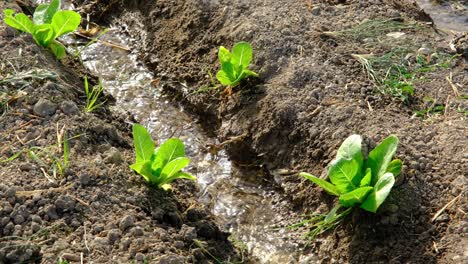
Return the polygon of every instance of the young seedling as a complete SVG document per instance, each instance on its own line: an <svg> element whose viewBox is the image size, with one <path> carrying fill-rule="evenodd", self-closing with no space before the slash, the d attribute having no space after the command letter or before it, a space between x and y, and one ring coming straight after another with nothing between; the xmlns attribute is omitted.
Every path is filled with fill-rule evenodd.
<svg viewBox="0 0 468 264"><path fill-rule="evenodd" d="M76 30L80 24L81 20L81 16L76 12L69 10L60 10L60 0L53 0L48 4L40 4L36 9L33 15L33 20L23 13L19 13L15 15L15 11L11 9L4 9L4 23L22 32L30 33L33 37L37 45L47 48L59 59L62 59L66 53L64 46L59 42L56 39L61 36L67 34Z"/></svg>
<svg viewBox="0 0 468 264"><path fill-rule="evenodd" d="M170 189L170 183L179 178L192 180L196 180L196 177L188 173L180 171L190 163L190 161L185 155L185 147L181 140L176 138L172 138L160 145L157 151L155 149L155 145L150 135L144 126L137 124L133 124L133 139L136 155L136 162L129 166L144 178L149 184L162 188L166 190Z"/></svg>
<svg viewBox="0 0 468 264"><path fill-rule="evenodd" d="M376 213L378 209L388 196L395 182L395 178L401 173L402 165L402 161L398 159L392 159L396 151L398 144L398 137L392 135L385 139L369 153L366 160L362 151L362 137L358 135L352 135L345 140L338 150L336 158L331 162L328 171L328 175L329 181L316 177L308 173L302 172L299 175L313 182L321 187L330 194L338 197L339 204L332 209L327 215L314 215L311 219L303 221L297 225L312 224L313 230L306 235L313 239L318 235L335 226L348 214L352 211L350 208L359 207L369 212ZM337 213L342 207L347 208L344 212Z"/></svg>
<svg viewBox="0 0 468 264"><path fill-rule="evenodd" d="M85 109L88 114L101 106L105 103L105 101L97 104L97 101L99 97L102 93L104 89L102 85L101 79L99 79L99 83L96 85L91 88L93 89L89 89L89 86L87 76L85 76L84 79L84 87L86 95L86 105Z"/></svg>
<svg viewBox="0 0 468 264"><path fill-rule="evenodd" d="M216 76L222 85L233 87L237 85L244 79L250 76L258 77L258 74L248 69L253 57L252 47L249 43L245 42L240 42L235 44L232 50L232 54L229 50L222 46L219 48L218 55L219 60L221 64L221 69Z"/></svg>
<svg viewBox="0 0 468 264"><path fill-rule="evenodd" d="M39 165L41 170L46 178L51 182L55 182L60 179L64 179L66 170L69 168L70 162L70 141L82 135L77 135L68 139L67 134L65 129L65 125L60 131L57 124L57 144L46 147L39 147L35 146L28 149L26 151L31 159ZM49 170L50 167L53 175L49 175L45 169Z"/></svg>

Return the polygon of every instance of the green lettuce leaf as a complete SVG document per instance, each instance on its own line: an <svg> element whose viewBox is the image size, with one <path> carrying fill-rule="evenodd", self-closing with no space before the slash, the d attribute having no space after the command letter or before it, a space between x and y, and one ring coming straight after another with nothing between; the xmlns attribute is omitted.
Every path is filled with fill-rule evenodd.
<svg viewBox="0 0 468 264"><path fill-rule="evenodd" d="M365 201L361 204L361 208L370 212L376 213L377 210L380 206L385 200L389 194L395 182L395 179L392 173L386 173L381 176L375 185L373 191L369 195Z"/></svg>
<svg viewBox="0 0 468 264"><path fill-rule="evenodd" d="M308 173L302 172L298 174L299 175L313 182L324 189L324 190L330 194L337 196L339 196L339 193L335 185L322 179L316 177Z"/></svg>
<svg viewBox="0 0 468 264"><path fill-rule="evenodd" d="M54 15L52 19L52 23L51 23L55 33L55 38L59 37L63 35L74 31L79 27L81 20L81 16L77 13L73 11L69 10L65 10L63 11L59 11Z"/></svg>
<svg viewBox="0 0 468 264"><path fill-rule="evenodd" d="M146 161L150 161L152 156L153 156L155 150L155 146L154 142L145 127L139 124L134 124L132 130L133 128L133 140L136 156L136 163L144 162Z"/></svg>
<svg viewBox="0 0 468 264"><path fill-rule="evenodd" d="M341 194L350 192L358 187L360 183L360 176L359 165L357 161L353 160L340 159L332 162L332 163L329 169L328 175L331 181L336 187Z"/></svg>
<svg viewBox="0 0 468 264"><path fill-rule="evenodd" d="M243 68L247 68L252 60L253 54L252 48L250 44L246 42L240 42L236 44L235 44L232 51L232 57L231 61L235 68L239 70Z"/></svg>
<svg viewBox="0 0 468 264"><path fill-rule="evenodd" d="M375 148L370 152L368 158L366 162L366 167L371 168L372 172L372 185L374 185L386 171L396 151L398 144L399 140L395 135L391 135L385 139Z"/></svg>
<svg viewBox="0 0 468 264"><path fill-rule="evenodd" d="M48 47L54 37L54 32L50 24L44 24L40 25L35 25L33 28L33 37L37 44L44 47Z"/></svg>
<svg viewBox="0 0 468 264"><path fill-rule="evenodd" d="M189 159L185 157L179 157L167 163L162 170L161 174L161 178L165 181L170 178L176 174L184 168L190 163Z"/></svg>
<svg viewBox="0 0 468 264"><path fill-rule="evenodd" d="M372 174L371 169L369 168L367 168L365 172L365 175L362 179L360 183L360 187L370 186L369 185L371 184Z"/></svg>
<svg viewBox="0 0 468 264"><path fill-rule="evenodd" d="M153 166L152 165L153 170L161 169L165 167L167 163L177 158L184 157L185 157L185 147L181 140L176 138L172 138L161 144L156 153L156 155L154 159Z"/></svg>
<svg viewBox="0 0 468 264"><path fill-rule="evenodd" d="M53 16L60 10L60 0L52 0L50 4L41 4L36 8L34 13L33 16L33 22L38 25L39 24L51 24Z"/></svg>
<svg viewBox="0 0 468 264"><path fill-rule="evenodd" d="M393 174L395 176L393 177L397 177L401 174L402 168L402 161L398 159L393 159L389 164L386 172L389 172Z"/></svg>
<svg viewBox="0 0 468 264"><path fill-rule="evenodd" d="M342 195L339 198L340 204L341 204L346 207L351 207L361 203L373 189L373 187L361 187Z"/></svg>
<svg viewBox="0 0 468 264"><path fill-rule="evenodd" d="M34 25L32 21L31 21L29 17L22 13L20 13L13 17L13 15L15 11L11 9L5 9L4 12L4 21L7 25L23 32L30 33L32 33Z"/></svg>
<svg viewBox="0 0 468 264"><path fill-rule="evenodd" d="M232 56L229 50L222 46L220 46L218 53L218 57L221 64L228 62L230 62Z"/></svg>
<svg viewBox="0 0 468 264"><path fill-rule="evenodd" d="M49 44L49 48L55 56L59 60L64 58L66 55L66 51L64 46L60 43L54 40Z"/></svg>

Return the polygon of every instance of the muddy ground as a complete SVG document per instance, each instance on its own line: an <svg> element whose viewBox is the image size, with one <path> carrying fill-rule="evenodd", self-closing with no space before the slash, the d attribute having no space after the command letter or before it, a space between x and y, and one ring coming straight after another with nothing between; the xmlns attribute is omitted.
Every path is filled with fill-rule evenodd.
<svg viewBox="0 0 468 264"><path fill-rule="evenodd" d="M423 55L429 62L433 53L454 55L449 42L457 37L430 24L431 18L410 1L259 1L132 1L124 4L120 1L74 1L98 21L104 21L127 26L128 33L139 40L135 47L140 49L142 58L157 73L168 93L175 94L194 113L205 119L208 128L223 141L241 136L242 140L232 141L226 146L231 157L241 163L259 162L270 171L276 182L287 193L299 212L304 211L326 210L324 204L331 206L330 199L310 183L300 179L296 174L275 174L279 168L294 171L309 171L319 176L333 156L340 142L352 133L360 133L375 143L392 133L399 136L401 143L397 156L404 161L404 178L394 190L389 200L377 216L358 211L341 227L313 242L310 249L318 254L323 263L462 263L467 261L467 223L465 217L467 206L465 195L467 150L466 101L468 78L466 60L461 57L451 58L448 67L438 67L414 81L414 95L404 102L386 94L378 93L362 66L352 54L386 54L402 44L409 48L406 59ZM246 82L235 88L232 95L223 94L221 88L200 92L211 86L209 72L215 74L218 69L216 53L219 45L228 47L240 40L248 41L253 45L255 58L253 69L260 73L260 78ZM401 30L391 29L364 37L352 35L337 37L325 32L351 29L365 20L392 19L416 26ZM429 97L443 105L445 110L417 117L414 112L427 109L427 101ZM455 203L432 222L432 216L456 197ZM460 53L466 51L462 43L456 43ZM403 37L386 34L404 31Z"/></svg>
<svg viewBox="0 0 468 264"><path fill-rule="evenodd" d="M385 54L402 45L408 48L408 61L414 61L418 53L431 62L433 53L454 55L449 42L455 37L428 24L430 18L415 5L405 1L288 1L268 0L236 1L116 1L75 0L80 12L92 14L94 21L116 24L138 41L135 45L146 64L154 70L167 92L185 104L188 110L205 120L205 127L222 141L228 140L227 149L234 160L241 164L259 164L269 171L270 184L280 186L299 213L328 210L334 203L326 194L293 173L277 173L305 171L320 175L334 154L341 141L354 132L366 136L371 144L391 134L397 134L401 143L397 155L405 164L402 178L377 216L356 210L338 229L321 236L306 249L317 254L322 263L465 263L468 258L466 234L468 233L466 191L467 152L466 99L468 79L466 60L461 56L450 58L447 67L438 67L418 76L414 82L415 94L404 102L392 96L378 92L361 65L352 54ZM54 145L57 140L56 130L65 124L69 136L82 135L72 141L72 162L67 174L55 184L48 181L37 165L24 154L13 162L2 163L2 220L3 236L20 236L28 240L0 241L0 256L42 256L42 260L53 261L65 252L78 261L81 253L97 263L110 262L109 255L124 262L147 257L151 260L177 255L197 263L204 260L202 249L193 247L193 235L221 248L208 250L228 261L234 254L232 246L226 243L226 235L217 229L203 209L192 209L194 186L182 184L169 196L148 189L128 168L132 153L127 123L104 108L94 114L84 114L81 81L76 73L67 71L46 52L31 44L31 39L2 28L2 77L11 72L26 72L36 65L45 65L62 78L31 79L23 90L28 94L12 101L2 119L2 159L29 147ZM208 72L215 73L218 69L216 53L219 45L229 46L240 40L249 41L255 49L253 68L261 77L250 80L233 89L233 95L225 94L221 88L200 92L211 85ZM366 20L393 19L413 26L400 30L391 30L363 37L354 35L337 36L327 33L352 28ZM441 111L415 116L415 112L427 109L428 96L445 107ZM35 106L43 106L46 97L56 109L42 118ZM16 82L9 82L1 87L16 96ZM65 103L77 106L76 113L65 113L70 107L60 107ZM433 216L451 201L455 201L433 221ZM123 228L133 215L135 227ZM457 42L458 52L463 52L465 44ZM405 32L404 36L386 35L395 32ZM38 227L39 223L40 236L31 236ZM155 200L162 204L154 208ZM24 56L17 56L20 49Z"/></svg>
<svg viewBox="0 0 468 264"><path fill-rule="evenodd" d="M198 191L193 183L182 182L174 184L174 190L168 193L149 187L128 167L134 160L130 130L133 116L118 117L108 109L113 100L109 96L101 98L108 103L91 113L84 112L85 98L82 75L89 74L77 61L69 58L59 63L50 52L37 46L32 38L7 27L2 23L0 27L0 179L0 263L57 263L60 258L71 263L211 263L212 259L206 251L224 261L236 259L236 251L227 240L228 234L220 231L205 208L198 203L194 194ZM69 140L69 164L61 174L54 162L64 163L63 141L66 136ZM0 10L7 7L20 10L16 4L0 2Z"/></svg>

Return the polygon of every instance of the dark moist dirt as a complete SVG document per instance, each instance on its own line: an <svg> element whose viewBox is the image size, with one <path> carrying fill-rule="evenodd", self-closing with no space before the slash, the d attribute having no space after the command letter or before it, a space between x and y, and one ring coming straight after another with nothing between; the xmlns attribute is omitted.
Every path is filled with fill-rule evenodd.
<svg viewBox="0 0 468 264"><path fill-rule="evenodd" d="M467 93L468 78L466 61L461 56L451 60L449 68L434 70L424 75L425 79L415 81L415 95L405 104L388 96L377 93L360 64L350 54L384 54L399 45L399 41L387 36L388 31L368 39L332 38L322 32L348 29L367 19L386 19L395 18L406 23L417 22L418 28L404 30L406 40L416 53L421 48L428 48L433 52L455 54L449 47L449 40L467 39L449 35L430 26L430 17L409 1L290 1L266 0L238 1L130 1L90 1L76 0L82 11L92 14L95 19L128 26L128 33L141 41L137 45L145 62L157 73L168 92L176 95L192 111L206 120L209 128L222 140L243 136L243 140L233 141L226 146L232 158L240 162L261 162L268 170L285 169L296 171L308 171L319 176L333 157L339 144L353 132L366 136L371 144L379 141L390 134L397 134L401 142L397 155L405 163L403 174L388 200L376 216L357 210L342 226L312 242L310 249L318 254L322 263L463 263L468 261L467 242L468 223L465 216L468 209L466 198L462 193L466 190L467 152L466 100L456 96L446 78L452 76L452 82L462 95ZM213 91L192 94L200 89L210 87L209 71L214 75L218 69L217 50L220 45L228 47L240 40L249 41L254 48L254 70L260 73L260 78L234 88L232 95L223 94L219 88ZM287 193L299 212L325 211L332 207L331 199L317 188L295 175L275 177L279 186ZM446 106L443 112L422 118L414 116L414 111L424 109L423 98L429 96ZM455 203L445 209L434 222L430 219L454 198ZM455 42L458 52L466 51L466 44Z"/></svg>
<svg viewBox="0 0 468 264"><path fill-rule="evenodd" d="M198 193L195 184L184 181L175 183L173 191L168 193L149 187L128 168L133 156L129 121L110 112L107 104L92 113L84 113L85 98L81 76L87 73L78 63L71 60L58 62L49 51L36 46L32 38L7 27L2 23L0 27L0 97L1 101L0 126L0 263L57 263L60 258L76 263L212 263L213 259L206 252L223 261L236 260L236 251L227 240L227 235L218 228L205 208L199 204L193 194ZM63 175L57 174L54 178L51 158L62 159L63 153L57 142L58 134L68 136L71 151L69 166ZM19 10L18 6L1 1L0 9L9 8ZM40 156L42 163L28 154L28 149ZM50 154L46 157L38 147L47 149ZM18 152L22 154L7 162L8 157L15 157ZM111 97L101 99L113 102ZM3 11L0 17L3 22Z"/></svg>

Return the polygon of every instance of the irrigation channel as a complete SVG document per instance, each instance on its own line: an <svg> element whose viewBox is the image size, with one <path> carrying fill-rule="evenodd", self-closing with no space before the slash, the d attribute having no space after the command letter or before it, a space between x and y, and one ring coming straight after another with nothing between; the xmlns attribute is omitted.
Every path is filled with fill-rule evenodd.
<svg viewBox="0 0 468 264"><path fill-rule="evenodd" d="M284 228L284 215L294 215L287 201L274 188L259 181L257 175L264 172L260 169L247 169L231 162L225 151L221 150L217 153L207 151L208 146L218 144L215 139L207 135L195 119L184 111L183 107L173 102L163 94L162 88L154 85L156 77L139 61L136 50L129 52L97 41L81 51L81 58L85 66L96 76L100 77L105 88L116 100L114 111L125 114L130 113L140 123L146 126L151 132L153 137L160 142L172 136L179 137L186 144L187 154L191 159L190 172L197 176L200 188L199 199L210 208L221 226L231 233L234 240L245 246L247 254L245 263L312 263L319 262L317 256L304 254L299 235ZM433 5L428 1L418 1L432 15L436 14L435 20L451 29L459 29L459 25L467 25L457 20L467 18L459 16L437 15L438 10L447 10L447 7ZM114 26L100 39L123 47L130 46L133 40L124 34L121 27ZM70 40L71 47L82 48L88 41ZM70 52L76 51L72 48Z"/></svg>
<svg viewBox="0 0 468 264"><path fill-rule="evenodd" d="M468 31L468 1L464 0L458 1L441 1L441 3L436 3L440 1L426 0L418 0L417 2L422 9L430 15L434 22L439 28L444 29L452 30L458 32L464 32Z"/></svg>
<svg viewBox="0 0 468 264"><path fill-rule="evenodd" d="M292 215L286 199L278 200L281 195L275 194L275 190L257 181L263 177L256 177L258 173L262 173L262 169L248 169L232 164L223 149L215 154L207 151L207 147L219 143L207 135L193 117L184 112L183 108L164 96L161 87L153 85L155 77L137 58L136 52L130 52L97 42L84 49L81 53L81 58L85 66L96 76L100 77L105 88L116 100L114 111L126 114L130 112L138 122L146 126L157 141L161 142L172 136L178 137L186 144L187 156L191 158L190 172L197 176L200 188L199 199L210 208L221 226L232 233L232 238L244 246L248 253L246 262L259 263L312 263L316 260L314 255L304 255L302 248L294 238L300 237L277 225L281 220L281 215ZM125 48L132 40L120 33L121 29L112 26L101 39ZM83 48L87 40L80 43L72 43L71 47Z"/></svg>

